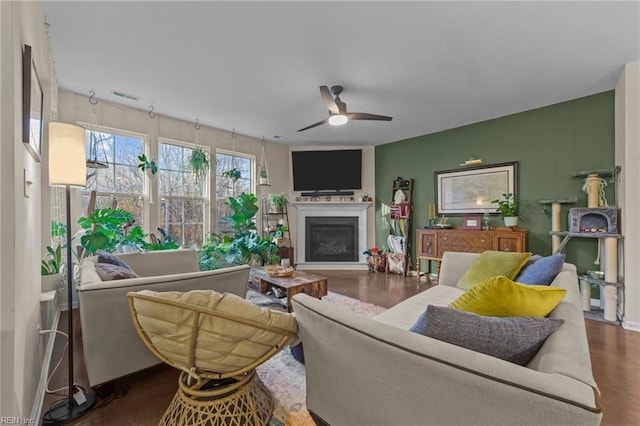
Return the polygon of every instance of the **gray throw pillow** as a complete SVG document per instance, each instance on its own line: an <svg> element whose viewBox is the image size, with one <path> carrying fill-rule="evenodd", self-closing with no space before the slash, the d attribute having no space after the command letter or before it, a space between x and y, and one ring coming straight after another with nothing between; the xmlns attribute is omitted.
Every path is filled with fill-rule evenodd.
<svg viewBox="0 0 640 426"><path fill-rule="evenodd" d="M120 266L126 268L131 269L128 264L115 255L105 251L101 250L96 252L97 257L96 259L96 263L109 264Z"/></svg>
<svg viewBox="0 0 640 426"><path fill-rule="evenodd" d="M429 305L425 311L411 329L411 331L449 343L505 360L520 365L527 365L538 351L549 336L563 324L564 320L556 319L529 317L499 317L483 316L443 306Z"/></svg>
<svg viewBox="0 0 640 426"><path fill-rule="evenodd" d="M123 267L118 265L114 265L109 263L96 263L96 271L103 281L107 281L125 279L138 277L129 267Z"/></svg>

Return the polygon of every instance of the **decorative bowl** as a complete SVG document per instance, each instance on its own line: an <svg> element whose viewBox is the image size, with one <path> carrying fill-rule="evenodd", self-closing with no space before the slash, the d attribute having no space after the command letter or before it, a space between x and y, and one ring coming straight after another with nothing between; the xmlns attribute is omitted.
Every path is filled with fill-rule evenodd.
<svg viewBox="0 0 640 426"><path fill-rule="evenodd" d="M279 266L274 266L270 267L265 267L266 271L270 276L275 277L283 278L285 277L289 277L293 275L294 269L293 267L285 268L284 269Z"/></svg>

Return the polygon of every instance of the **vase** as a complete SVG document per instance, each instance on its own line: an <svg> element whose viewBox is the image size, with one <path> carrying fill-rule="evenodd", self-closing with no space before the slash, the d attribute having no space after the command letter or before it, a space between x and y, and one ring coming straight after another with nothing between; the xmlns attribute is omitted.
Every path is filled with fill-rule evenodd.
<svg viewBox="0 0 640 426"><path fill-rule="evenodd" d="M505 226L509 227L513 227L517 226L518 222L518 217L516 216L512 217L504 217L504 220Z"/></svg>

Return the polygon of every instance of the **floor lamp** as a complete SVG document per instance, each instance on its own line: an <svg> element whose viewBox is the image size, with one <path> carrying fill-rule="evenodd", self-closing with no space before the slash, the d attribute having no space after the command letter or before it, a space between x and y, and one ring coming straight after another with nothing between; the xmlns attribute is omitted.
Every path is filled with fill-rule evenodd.
<svg viewBox="0 0 640 426"><path fill-rule="evenodd" d="M67 264L66 268L67 284L68 326L68 371L69 393L68 398L52 406L45 414L43 418L43 424L59 424L68 422L80 417L93 406L96 400L95 394L89 393L75 392L74 380L73 355L74 330L73 323L73 271L71 237L70 187L86 187L86 156L85 129L75 125L58 122L49 122L49 186L64 186L66 191L66 248Z"/></svg>

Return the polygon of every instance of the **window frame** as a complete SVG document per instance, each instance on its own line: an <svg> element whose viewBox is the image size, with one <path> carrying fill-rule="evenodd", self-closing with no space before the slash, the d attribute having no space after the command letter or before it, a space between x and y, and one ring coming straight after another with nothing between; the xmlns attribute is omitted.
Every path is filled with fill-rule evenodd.
<svg viewBox="0 0 640 426"><path fill-rule="evenodd" d="M215 148L215 167L213 175L211 179L213 183L214 187L212 191L212 198L215 199L215 233L222 236L220 226L221 221L219 215L220 210L219 206L219 202L223 202L227 199L218 200L218 178L226 179L227 178L222 178L221 173L225 171L223 170L218 171L218 154L220 154L237 157L248 159L250 162L249 172L250 170L249 183L249 192L256 194L256 190L257 186L256 181L256 176L257 162L256 155L238 152L221 148ZM233 194L234 197L240 194Z"/></svg>

